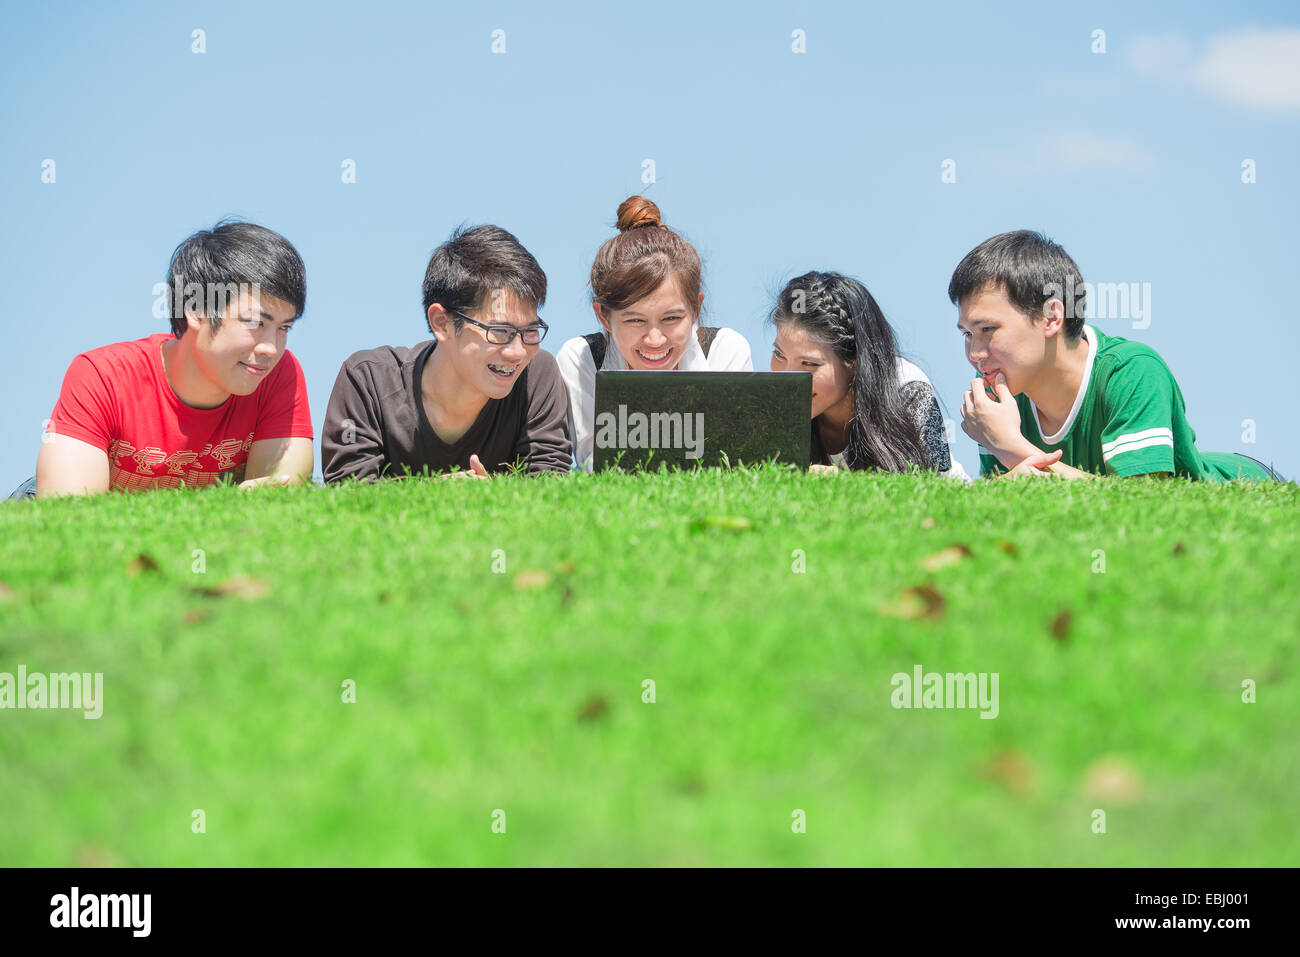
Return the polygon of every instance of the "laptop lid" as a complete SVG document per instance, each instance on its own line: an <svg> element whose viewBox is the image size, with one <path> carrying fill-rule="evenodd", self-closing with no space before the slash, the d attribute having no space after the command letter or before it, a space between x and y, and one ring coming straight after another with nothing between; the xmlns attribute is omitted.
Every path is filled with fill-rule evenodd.
<svg viewBox="0 0 1300 957"><path fill-rule="evenodd" d="M593 469L646 467L657 470L661 461L679 467L755 464L773 458L807 469L810 457L811 373L802 372L757 372L601 371L596 375L593 457Z"/></svg>

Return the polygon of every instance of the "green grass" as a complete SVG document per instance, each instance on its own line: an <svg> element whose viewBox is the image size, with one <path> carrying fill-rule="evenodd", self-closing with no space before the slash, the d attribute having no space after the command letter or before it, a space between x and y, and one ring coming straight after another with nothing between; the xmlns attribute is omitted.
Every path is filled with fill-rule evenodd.
<svg viewBox="0 0 1300 957"><path fill-rule="evenodd" d="M0 670L104 672L104 716L96 722L70 710L0 710L0 865L1293 865L1300 720L1298 486L1147 481L995 483L964 489L934 477L849 475L821 479L769 469L691 474L587 476L241 492L233 488L0 506ZM894 710L890 677L919 663L928 671L1000 673L1000 716L983 721L974 710ZM886 614L903 589L929 581L946 602L937 621ZM269 595L250 599L201 593L239 574L267 583ZM919 560L957 542L973 555L930 573ZM518 588L518 572L548 571L547 584ZM191 810L205 810L207 833L191 833ZM793 810L806 811L807 833L791 833ZM1106 834L1091 832L1094 808L1106 811ZM1257 682L1257 703L1242 703L1245 678ZM1063 639L1050 630L1062 610L1071 614ZM506 811L506 834L492 833L493 810ZM356 681L356 703L340 700L343 680ZM642 703L645 678L656 681L656 703ZM505 550L506 573L493 574L494 549ZM205 551L206 573L192 572L194 549ZM159 568L130 572L142 552ZM791 571L801 548L807 572Z"/></svg>

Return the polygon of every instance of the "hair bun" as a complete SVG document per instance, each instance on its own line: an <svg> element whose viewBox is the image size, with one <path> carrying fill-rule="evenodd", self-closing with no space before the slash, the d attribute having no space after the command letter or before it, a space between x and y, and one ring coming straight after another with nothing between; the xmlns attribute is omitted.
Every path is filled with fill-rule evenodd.
<svg viewBox="0 0 1300 957"><path fill-rule="evenodd" d="M630 197L622 202L618 209L617 227L621 233L640 228L660 227L661 223L660 210L654 202L640 195Z"/></svg>

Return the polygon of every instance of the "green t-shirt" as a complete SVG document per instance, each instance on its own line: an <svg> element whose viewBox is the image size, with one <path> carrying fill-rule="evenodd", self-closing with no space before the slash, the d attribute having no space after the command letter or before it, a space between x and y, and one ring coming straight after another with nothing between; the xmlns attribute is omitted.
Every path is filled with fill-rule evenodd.
<svg viewBox="0 0 1300 957"><path fill-rule="evenodd" d="M1184 400L1178 385L1162 357L1147 345L1100 333L1094 326L1084 326L1090 348L1083 383L1068 418L1058 433L1044 437L1033 402L1023 393L1015 397L1020 413L1022 434L1035 446L1047 452L1062 450L1061 463L1096 474L1127 476L1163 472L1193 479L1220 482L1240 478L1271 480L1269 472L1249 458L1233 453L1199 452L1195 445L1195 434L1185 416ZM1007 471L992 454L980 447L981 477Z"/></svg>

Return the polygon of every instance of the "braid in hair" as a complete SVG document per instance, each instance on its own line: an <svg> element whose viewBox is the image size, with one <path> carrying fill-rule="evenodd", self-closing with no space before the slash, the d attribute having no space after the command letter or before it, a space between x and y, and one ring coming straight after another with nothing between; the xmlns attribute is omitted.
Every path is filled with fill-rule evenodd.
<svg viewBox="0 0 1300 957"><path fill-rule="evenodd" d="M892 330L871 294L860 282L837 273L809 272L790 281L782 292L771 317L774 323L795 322L805 328L812 337L829 345L842 361L853 366L853 408L845 457L851 469L875 468L895 472L905 471L911 462L924 468L933 468L918 428L901 395L897 371L897 343Z"/></svg>

